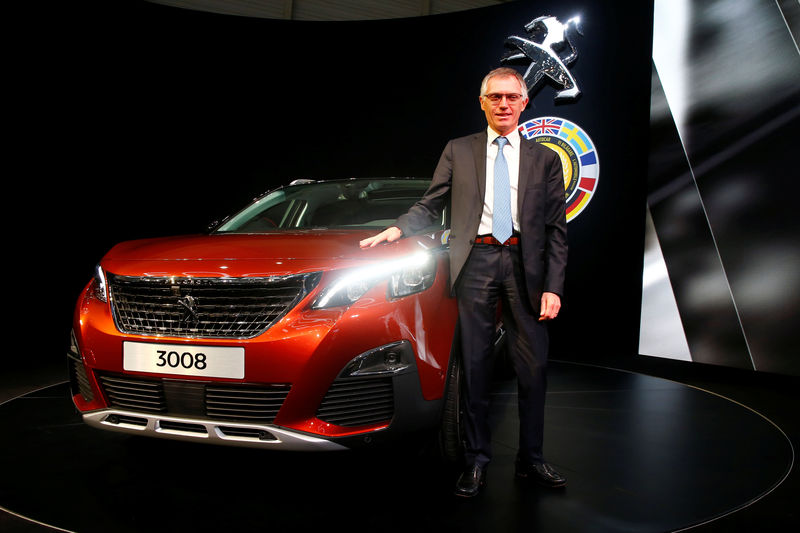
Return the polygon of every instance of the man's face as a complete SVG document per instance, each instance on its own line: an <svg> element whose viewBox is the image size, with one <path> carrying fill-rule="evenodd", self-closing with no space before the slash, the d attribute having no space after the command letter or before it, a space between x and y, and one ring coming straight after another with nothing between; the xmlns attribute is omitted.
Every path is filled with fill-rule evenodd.
<svg viewBox="0 0 800 533"><path fill-rule="evenodd" d="M486 96L480 97L481 108L485 111L488 124L494 131L501 135L506 135L510 133L517 127L520 115L528 102L528 98L520 98L515 102L510 102L508 98L503 97L497 102L493 102ZM487 84L486 95L522 95L521 87L517 79L512 76L496 76L489 79Z"/></svg>

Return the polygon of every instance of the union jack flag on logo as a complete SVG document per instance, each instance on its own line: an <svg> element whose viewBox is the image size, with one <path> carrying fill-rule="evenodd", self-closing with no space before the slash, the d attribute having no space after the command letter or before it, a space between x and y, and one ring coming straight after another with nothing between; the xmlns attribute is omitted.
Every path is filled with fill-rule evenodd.
<svg viewBox="0 0 800 533"><path fill-rule="evenodd" d="M533 136L546 135L557 135L562 124L563 124L563 120L554 118L544 117L526 122L520 129L522 129L527 139Z"/></svg>
<svg viewBox="0 0 800 533"><path fill-rule="evenodd" d="M586 208L596 191L599 178L599 160L596 148L587 133L576 124L558 117L547 116L528 120L519 126L520 134L525 138L543 145L557 153L560 159L564 178L567 222L571 221Z"/></svg>

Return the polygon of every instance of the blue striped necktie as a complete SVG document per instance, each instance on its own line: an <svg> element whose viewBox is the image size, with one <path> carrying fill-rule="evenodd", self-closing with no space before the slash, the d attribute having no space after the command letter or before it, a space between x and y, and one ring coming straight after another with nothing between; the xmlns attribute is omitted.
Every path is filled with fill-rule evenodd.
<svg viewBox="0 0 800 533"><path fill-rule="evenodd" d="M498 151L494 166L494 176L492 234L498 241L502 243L512 236L513 230L513 226L511 210L511 198L508 165L503 154L503 148L508 143L508 139L504 137L499 137L494 141L498 146Z"/></svg>

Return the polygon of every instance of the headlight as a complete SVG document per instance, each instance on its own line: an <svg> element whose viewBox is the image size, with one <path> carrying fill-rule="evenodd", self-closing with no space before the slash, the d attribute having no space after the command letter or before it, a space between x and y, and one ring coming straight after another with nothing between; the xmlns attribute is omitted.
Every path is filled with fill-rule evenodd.
<svg viewBox="0 0 800 533"><path fill-rule="evenodd" d="M360 279L356 276L349 275L338 281L333 285L323 291L319 298L312 305L313 308L325 308L350 305L356 301L365 293L366 293L377 280Z"/></svg>
<svg viewBox="0 0 800 533"><path fill-rule="evenodd" d="M422 254L417 260L405 266L400 270L393 273L392 274L389 286L389 294L390 298L397 298L426 290L432 285L435 278L436 268L436 263L430 254Z"/></svg>
<svg viewBox="0 0 800 533"><path fill-rule="evenodd" d="M94 280L94 294L96 298L104 302L108 302L107 289L106 278L103 270L101 266L97 265L95 269Z"/></svg>
<svg viewBox="0 0 800 533"><path fill-rule="evenodd" d="M350 305L355 302L377 283L385 279L389 279L389 287L388 294L389 298L397 298L420 292L430 287L435 279L436 263L432 254L425 252L421 252L398 260L388 261L352 271L325 289L311 307L316 308L325 308Z"/></svg>

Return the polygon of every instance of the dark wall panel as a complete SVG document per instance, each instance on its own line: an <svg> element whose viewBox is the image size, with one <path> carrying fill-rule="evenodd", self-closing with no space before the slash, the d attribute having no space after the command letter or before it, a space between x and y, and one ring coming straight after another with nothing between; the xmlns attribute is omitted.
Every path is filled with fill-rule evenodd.
<svg viewBox="0 0 800 533"><path fill-rule="evenodd" d="M718 0L710 1L681 1L685 10L679 18L673 4L660 11L656 2L653 97L648 202L681 319L683 331L692 360L761 371L800 375L800 363L794 355L800 348L795 328L800 312L800 218L791 203L797 179L795 146L800 135L800 35L796 24L800 10L796 2ZM675 354L650 342L649 354L671 357ZM645 290L644 299L646 309L650 296ZM680 36L677 48L673 37Z"/></svg>
<svg viewBox="0 0 800 533"><path fill-rule="evenodd" d="M207 223L241 206L258 193L296 178L431 175L447 139L486 128L477 98L482 75L499 65L507 35L524 35L524 25L540 15L553 15L563 21L580 14L584 33L572 40L580 54L571 69L583 94L576 102L554 103L555 87L545 84L521 117L558 116L577 124L591 136L600 158L599 184L589 206L569 224L571 252L564 312L553 326L553 356L593 360L602 354L636 354L641 286L652 7L645 1L621 8L613 1L557 1L519 2L465 12L409 19L360 22L296 22L217 15L128 0L70 2L57 26L44 32L52 45L36 64L36 77L47 90L37 110L48 119L37 169L23 186L25 209L36 203L42 213L15 245L32 259L27 273L38 280L59 273L48 289L19 302L25 313L33 313L44 296L53 306L46 357L61 357L75 299L103 253L119 240L202 231Z"/></svg>

